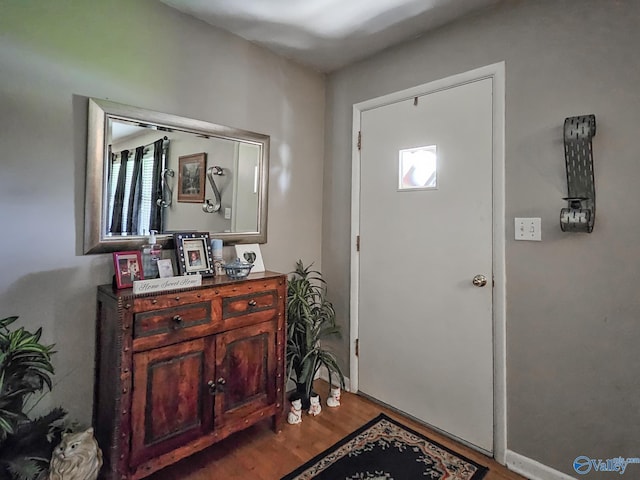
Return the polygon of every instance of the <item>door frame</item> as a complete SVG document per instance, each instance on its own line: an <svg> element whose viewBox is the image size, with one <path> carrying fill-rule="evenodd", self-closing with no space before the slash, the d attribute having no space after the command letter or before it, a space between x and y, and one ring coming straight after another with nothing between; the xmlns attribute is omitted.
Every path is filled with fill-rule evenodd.
<svg viewBox="0 0 640 480"><path fill-rule="evenodd" d="M505 61L500 62L358 103L353 105L351 213L350 316L350 391L358 392L358 358L356 354L359 320L359 278L360 260L357 245L360 221L360 165L359 134L361 127L361 115L364 111L487 78L493 79L493 160L493 257L492 261L494 284L492 300L493 304L493 373L494 383L493 394L494 416L493 441L493 453L495 460L504 465L507 441L506 362L506 279L505 256L505 136Z"/></svg>

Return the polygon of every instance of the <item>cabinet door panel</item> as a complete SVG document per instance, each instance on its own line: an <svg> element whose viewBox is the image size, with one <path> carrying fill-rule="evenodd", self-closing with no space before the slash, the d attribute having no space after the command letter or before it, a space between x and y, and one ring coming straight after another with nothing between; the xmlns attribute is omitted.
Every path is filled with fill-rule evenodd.
<svg viewBox="0 0 640 480"><path fill-rule="evenodd" d="M223 390L216 396L216 425L226 424L275 402L275 322L266 322L260 324L241 328L218 335L216 343L216 374L219 385L221 379L224 384Z"/></svg>
<svg viewBox="0 0 640 480"><path fill-rule="evenodd" d="M214 341L209 337L134 354L134 386L132 412L132 452L130 465L134 466L144 461L169 451L211 430L213 424L212 413L212 401L208 391L207 381L213 378Z"/></svg>

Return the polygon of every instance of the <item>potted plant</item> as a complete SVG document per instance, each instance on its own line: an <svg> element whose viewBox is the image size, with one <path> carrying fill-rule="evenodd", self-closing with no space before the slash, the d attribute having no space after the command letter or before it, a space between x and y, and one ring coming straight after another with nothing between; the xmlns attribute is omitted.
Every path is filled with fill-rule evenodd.
<svg viewBox="0 0 640 480"><path fill-rule="evenodd" d="M56 408L44 416L32 419L28 415L29 411L37 402L29 404L29 399L34 395L52 387L51 378L54 372L51 360L53 345L44 345L40 343L42 328L33 333L21 328L12 331L9 326L17 320L17 316L0 319L0 478L26 480L41 478L46 474L53 449L60 441L63 430L61 422L67 413L61 408Z"/></svg>
<svg viewBox="0 0 640 480"><path fill-rule="evenodd" d="M336 323L336 317L333 305L326 297L327 287L321 273L311 269L312 265L304 266L301 260L297 260L295 271L290 274L287 291L287 351L286 355L288 375L289 379L295 379L297 396L303 400L303 408L307 409L313 386L313 381L321 367L325 367L328 372L330 385L333 385L333 378L337 377L341 388L344 388L344 377L335 355L324 347L322 341L328 337L340 335L340 327Z"/></svg>

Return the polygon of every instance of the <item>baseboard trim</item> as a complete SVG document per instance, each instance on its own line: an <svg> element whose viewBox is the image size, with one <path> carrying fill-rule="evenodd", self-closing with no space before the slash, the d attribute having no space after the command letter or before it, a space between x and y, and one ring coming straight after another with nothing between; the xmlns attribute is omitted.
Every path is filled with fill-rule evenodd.
<svg viewBox="0 0 640 480"><path fill-rule="evenodd" d="M507 449L505 455L506 465L508 469L525 477L530 480L575 480L576 478L563 473L534 460Z"/></svg>
<svg viewBox="0 0 640 480"><path fill-rule="evenodd" d="M320 378L328 383L329 381L328 371L327 371L326 367L321 367L319 371L319 375L315 378ZM351 392L350 385L350 381L349 377L344 376L345 386L345 391L350 392Z"/></svg>

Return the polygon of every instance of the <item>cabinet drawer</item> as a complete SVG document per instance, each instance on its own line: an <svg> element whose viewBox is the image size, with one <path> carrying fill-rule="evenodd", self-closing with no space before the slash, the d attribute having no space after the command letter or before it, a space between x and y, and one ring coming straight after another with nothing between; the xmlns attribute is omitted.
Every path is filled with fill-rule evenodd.
<svg viewBox="0 0 640 480"><path fill-rule="evenodd" d="M210 302L202 302L158 310L154 310L135 314L134 319L134 338L148 337L159 334L170 333L180 330L184 330L206 324L211 322L211 307Z"/></svg>
<svg viewBox="0 0 640 480"><path fill-rule="evenodd" d="M135 351L155 347L202 336L214 332L219 325L220 315L215 312L215 302L204 301L195 303L148 311L134 314L133 325L133 345Z"/></svg>
<svg viewBox="0 0 640 480"><path fill-rule="evenodd" d="M207 291L195 290L197 291L187 291L144 297L135 297L132 303L132 311L135 313L147 312L153 310L158 310L170 307L174 307L201 302L211 299L213 294Z"/></svg>
<svg viewBox="0 0 640 480"><path fill-rule="evenodd" d="M277 315L278 307L278 294L276 290L270 290L231 296L225 296L222 300L222 309L223 329L235 328L241 326L273 319Z"/></svg>

